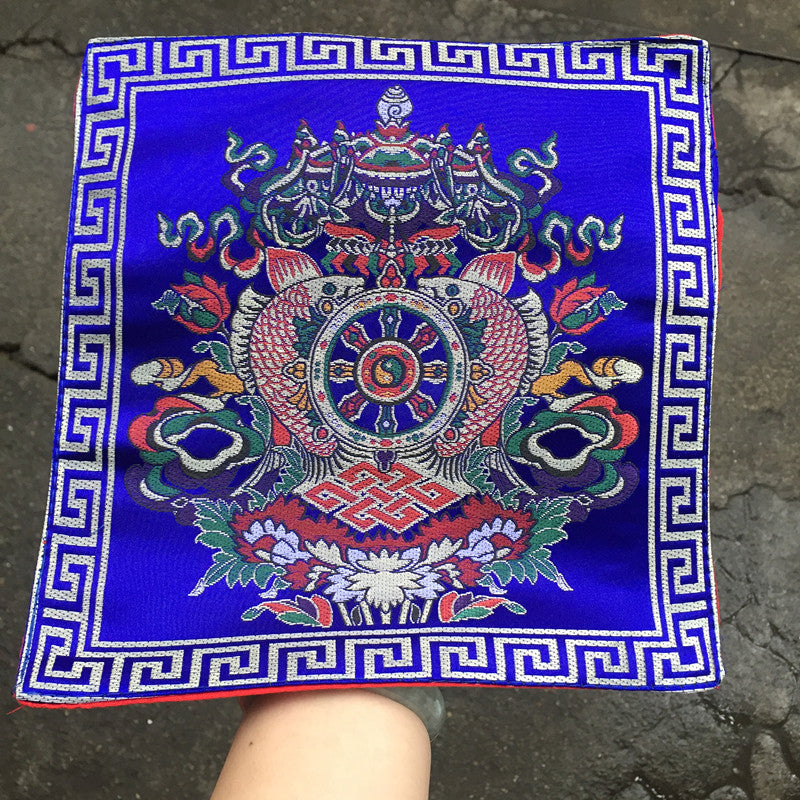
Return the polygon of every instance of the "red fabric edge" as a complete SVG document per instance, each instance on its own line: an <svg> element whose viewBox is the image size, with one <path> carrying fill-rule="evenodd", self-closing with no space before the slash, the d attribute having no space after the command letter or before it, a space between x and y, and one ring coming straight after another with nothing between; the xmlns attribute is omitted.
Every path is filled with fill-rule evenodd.
<svg viewBox="0 0 800 800"><path fill-rule="evenodd" d="M723 215L719 205L719 199L718 178L717 181L717 196L714 198L717 206L717 245L718 267L718 287L717 296L721 288L723 275L722 262L722 246L724 223ZM713 107L710 102L712 141L716 152L717 145L716 140Z"/></svg>
<svg viewBox="0 0 800 800"><path fill-rule="evenodd" d="M19 705L12 713L22 707L46 709L84 709L123 706L128 705L218 699L232 699L249 696L292 692L384 688L471 688L504 690L526 688L516 684L501 684L477 682L383 682L363 684L329 684L262 687L246 690L236 690L176 695L163 695L84 703L67 702L61 703L37 702L15 698ZM566 690L587 691L598 690L597 686L564 685L550 686L539 685L530 688L558 691ZM692 687L687 691L706 691L720 687L718 683L701 689ZM654 687L637 690L664 693Z"/></svg>
<svg viewBox="0 0 800 800"><path fill-rule="evenodd" d="M722 246L724 226L723 214L719 205L719 176L717 172L717 190L714 199L716 204L717 222L717 275L718 281L717 285L716 298L718 302L722 287L723 272L722 261ZM718 635L717 640L717 646L721 649L721 632L720 627L721 613L718 582L714 579L714 598L716 609ZM717 147L714 116L712 99L709 95L709 104L712 140L716 154ZM721 660L721 652L718 648L717 653L718 683L714 688L719 688L721 682L724 675L724 667ZM713 569L713 563L710 568Z"/></svg>
<svg viewBox="0 0 800 800"><path fill-rule="evenodd" d="M514 685L474 683L428 682L384 682L361 684L326 684L261 687L248 690L235 690L174 695L165 695L128 698L113 700L83 703L79 702L47 703L15 698L20 705L32 708L49 708L82 709L152 703L234 698L256 695L306 691L384 688L430 688L434 687L447 688L462 688L466 687L504 689L521 688ZM580 689L593 687L564 686L556 688Z"/></svg>

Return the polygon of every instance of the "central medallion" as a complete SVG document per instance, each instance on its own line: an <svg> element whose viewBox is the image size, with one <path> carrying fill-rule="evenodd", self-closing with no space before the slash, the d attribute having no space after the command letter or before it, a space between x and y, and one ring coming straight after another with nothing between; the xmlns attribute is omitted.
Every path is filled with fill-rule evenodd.
<svg viewBox="0 0 800 800"><path fill-rule="evenodd" d="M359 354L354 372L355 382L360 392L371 402L383 405L392 405L403 402L416 392L421 381L423 370L420 354L405 342L394 339L377 340Z"/></svg>
<svg viewBox="0 0 800 800"><path fill-rule="evenodd" d="M416 447L441 433L452 420L463 402L467 383L467 351L461 335L449 316L432 298L413 291L391 292L372 290L339 307L320 330L311 352L311 397L315 410L325 426L339 438L366 448L390 448Z"/></svg>

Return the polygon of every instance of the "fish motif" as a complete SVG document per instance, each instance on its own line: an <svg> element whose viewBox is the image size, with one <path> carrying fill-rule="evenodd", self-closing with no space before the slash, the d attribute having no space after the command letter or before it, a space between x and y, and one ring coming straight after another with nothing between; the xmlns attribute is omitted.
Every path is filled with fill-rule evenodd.
<svg viewBox="0 0 800 800"><path fill-rule="evenodd" d="M328 315L352 293L363 286L363 279L343 276L323 277L314 261L300 252L301 259L292 258L292 251L282 250L280 254L268 254L268 263L275 266L268 273L277 293L274 297L263 296L249 287L240 295L237 307L231 321L231 353L236 373L248 390L263 397L275 416L311 452L322 457L331 455L338 445L323 423L315 417L308 391L307 360L314 336Z"/></svg>
<svg viewBox="0 0 800 800"><path fill-rule="evenodd" d="M530 374L539 374L547 348L546 325L542 336L544 313L539 302L538 307L528 297L522 314L503 294L510 286L509 271L513 269L513 259L487 258L481 256L466 266L458 279L441 277L419 280L420 291L431 296L445 308L465 335L470 357L469 384L465 401L454 424L436 439L435 448L439 456L450 457L460 453L494 422L519 387L522 380L530 381Z"/></svg>

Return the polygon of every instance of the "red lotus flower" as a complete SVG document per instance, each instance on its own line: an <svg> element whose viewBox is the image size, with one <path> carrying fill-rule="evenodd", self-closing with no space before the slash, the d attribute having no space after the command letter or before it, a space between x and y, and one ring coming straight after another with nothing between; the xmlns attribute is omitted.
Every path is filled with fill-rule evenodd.
<svg viewBox="0 0 800 800"><path fill-rule="evenodd" d="M458 559L453 557L448 562L455 563L460 573L460 580L463 585L468 586L475 586L478 580L484 576L481 570L482 565L473 559L467 558Z"/></svg>
<svg viewBox="0 0 800 800"><path fill-rule="evenodd" d="M303 560L299 560L285 567L285 573L282 577L290 584L292 589L296 591L301 591L305 589L308 583L308 574L312 566L323 563L314 559L311 564Z"/></svg>
<svg viewBox="0 0 800 800"><path fill-rule="evenodd" d="M598 305L598 300L608 290L607 286L598 287L590 284L580 285L577 278L573 278L563 286L555 288L555 295L549 310L551 317L563 331L576 335L583 334L605 319Z"/></svg>
<svg viewBox="0 0 800 800"><path fill-rule="evenodd" d="M174 318L192 332L200 334L209 333L219 329L231 312L231 305L226 292L226 284L220 284L207 274L201 276L185 271L184 277L188 282L182 285L172 285L172 289L178 294L180 301L174 313Z"/></svg>
<svg viewBox="0 0 800 800"><path fill-rule="evenodd" d="M323 539L327 542L335 542L343 547L352 544L347 528L336 520L329 521L322 517L316 520L306 516L309 505L295 497L288 499L280 496L263 508L237 513L233 515L230 525L239 539L246 540L246 535L258 523L268 523L276 527L283 525L286 531L297 531L303 541L314 542Z"/></svg>
<svg viewBox="0 0 800 800"><path fill-rule="evenodd" d="M249 563L262 563L269 560L268 556L263 558L259 551L268 555L276 543L274 536L265 535L250 543L241 535L236 535L234 538L236 550L244 560Z"/></svg>
<svg viewBox="0 0 800 800"><path fill-rule="evenodd" d="M502 559L514 559L519 558L526 549L529 536L524 534L514 541L500 532L492 536L490 540L496 551L502 554Z"/></svg>

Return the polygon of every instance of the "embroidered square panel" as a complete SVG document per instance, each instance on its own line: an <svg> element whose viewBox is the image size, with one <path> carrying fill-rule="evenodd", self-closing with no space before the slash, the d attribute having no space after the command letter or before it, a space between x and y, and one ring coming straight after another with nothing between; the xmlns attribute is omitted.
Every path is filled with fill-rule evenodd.
<svg viewBox="0 0 800 800"><path fill-rule="evenodd" d="M78 92L75 169L64 287L63 338L50 498L17 690L21 702L84 705L234 694L284 688L405 683L702 689L721 680L715 595L708 536L708 420L719 236L707 45L687 37L524 45L402 41L301 34L226 38L99 40L89 44Z"/></svg>

